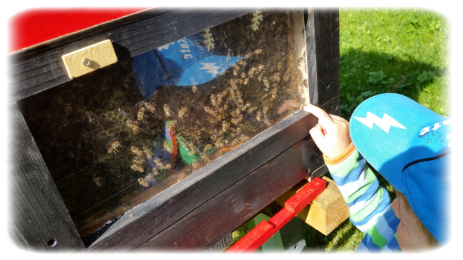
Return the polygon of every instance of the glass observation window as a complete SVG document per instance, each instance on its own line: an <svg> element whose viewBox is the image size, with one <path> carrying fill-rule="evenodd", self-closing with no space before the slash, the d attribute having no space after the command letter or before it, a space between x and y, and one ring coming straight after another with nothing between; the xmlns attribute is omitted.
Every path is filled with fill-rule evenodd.
<svg viewBox="0 0 463 260"><path fill-rule="evenodd" d="M261 10L238 18L101 69L22 100L18 102L51 175L72 218L81 236L89 235L135 206L185 178L206 165L247 141L297 110L308 100L304 26L302 12L288 11L269 11Z"/></svg>

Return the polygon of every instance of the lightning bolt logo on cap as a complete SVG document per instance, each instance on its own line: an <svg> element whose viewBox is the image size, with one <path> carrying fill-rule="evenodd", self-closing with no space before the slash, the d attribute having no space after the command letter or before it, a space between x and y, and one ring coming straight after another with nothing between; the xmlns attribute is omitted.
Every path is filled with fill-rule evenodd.
<svg viewBox="0 0 463 260"><path fill-rule="evenodd" d="M363 118L354 116L354 118L361 122L363 124L371 129L372 129L373 125L374 124L375 124L381 128L381 129L387 133L389 133L389 130L391 126L397 127L399 128L406 129L404 126L388 115L388 114L384 113L383 118L381 118L370 112L367 112L367 114L366 118Z"/></svg>

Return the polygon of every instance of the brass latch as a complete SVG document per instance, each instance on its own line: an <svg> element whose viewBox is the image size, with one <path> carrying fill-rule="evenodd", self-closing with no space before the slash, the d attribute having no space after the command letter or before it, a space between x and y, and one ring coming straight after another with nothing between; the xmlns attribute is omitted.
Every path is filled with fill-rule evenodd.
<svg viewBox="0 0 463 260"><path fill-rule="evenodd" d="M102 68L117 62L117 57L114 50L113 46L110 40L106 40L89 46L64 55L62 57L67 71L70 78L75 78L86 74L92 72L97 69Z"/></svg>

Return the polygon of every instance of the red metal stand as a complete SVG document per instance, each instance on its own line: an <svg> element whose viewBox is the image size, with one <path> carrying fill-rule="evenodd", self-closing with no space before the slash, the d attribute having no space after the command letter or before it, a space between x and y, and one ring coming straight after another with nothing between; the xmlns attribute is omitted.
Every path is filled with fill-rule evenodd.
<svg viewBox="0 0 463 260"><path fill-rule="evenodd" d="M320 178L316 177L309 183L285 202L285 207L270 219L268 222L264 220L260 223L252 230L226 251L227 253L232 252L232 253L243 252L252 252L259 248L264 243L274 234L300 212L305 207L313 201L326 187L326 182Z"/></svg>

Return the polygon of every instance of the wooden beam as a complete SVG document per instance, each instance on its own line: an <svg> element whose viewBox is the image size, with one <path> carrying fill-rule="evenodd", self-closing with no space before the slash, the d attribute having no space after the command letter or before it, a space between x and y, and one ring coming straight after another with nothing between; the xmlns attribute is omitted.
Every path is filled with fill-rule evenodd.
<svg viewBox="0 0 463 260"><path fill-rule="evenodd" d="M10 204L11 214L11 220L8 224L11 236L18 246L26 249L42 251L79 251L85 249L82 241L52 179L38 148L16 103L9 105L9 119L12 131L10 142L12 152L9 159L12 170L8 174L11 191L11 200Z"/></svg>
<svg viewBox="0 0 463 260"><path fill-rule="evenodd" d="M11 80L11 101L17 101L45 90L62 84L71 80L68 76L64 65L60 56L107 39L112 41L118 60L127 59L166 44L202 31L206 29L226 22L253 11L249 9L193 9L189 8L177 9L155 8L122 18L54 39L30 48L26 48L12 53L9 58L9 72Z"/></svg>
<svg viewBox="0 0 463 260"><path fill-rule="evenodd" d="M349 217L349 209L344 200L339 190L334 181L325 176L321 178L327 182L327 188L308 206L301 210L297 217L305 222L325 235L329 234ZM308 181L304 179L281 196L276 201L277 204L283 207L286 200L289 198L308 183Z"/></svg>

